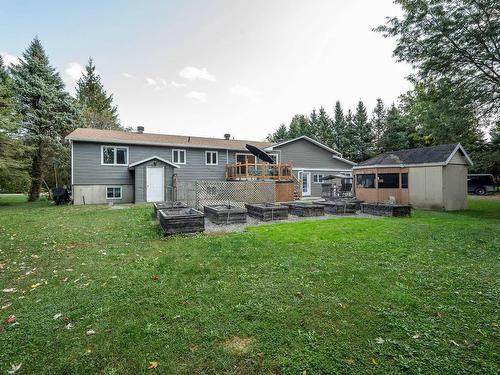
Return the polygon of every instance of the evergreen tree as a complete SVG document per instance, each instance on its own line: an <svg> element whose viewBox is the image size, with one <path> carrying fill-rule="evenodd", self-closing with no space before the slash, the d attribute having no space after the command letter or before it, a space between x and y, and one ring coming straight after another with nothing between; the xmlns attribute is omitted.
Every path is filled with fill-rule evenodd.
<svg viewBox="0 0 500 375"><path fill-rule="evenodd" d="M288 135L289 139L293 139L309 133L309 125L306 116L296 114L292 119L289 126Z"/></svg>
<svg viewBox="0 0 500 375"><path fill-rule="evenodd" d="M122 130L118 120L117 107L112 105L113 95L108 95L103 86L100 77L95 70L96 68L92 58L90 58L85 68L85 72L77 83L76 92L76 97L82 110L83 126L93 128L113 130Z"/></svg>
<svg viewBox="0 0 500 375"><path fill-rule="evenodd" d="M373 156L373 135L370 122L368 121L368 117L366 109L362 101L359 101L353 118L355 133L356 154L353 161L358 162L365 160Z"/></svg>
<svg viewBox="0 0 500 375"><path fill-rule="evenodd" d="M289 139L288 135L288 131L286 125L282 123L274 133L269 135L267 138L269 142L278 143L286 140Z"/></svg>
<svg viewBox="0 0 500 375"><path fill-rule="evenodd" d="M385 152L411 148L413 146L411 141L412 137L412 130L408 125L400 110L393 103L387 112L385 123L385 128L379 139L378 146L380 153Z"/></svg>
<svg viewBox="0 0 500 375"><path fill-rule="evenodd" d="M23 58L20 63L12 68L13 84L16 97L16 104L17 110L21 117L21 133L25 141L32 149L30 157L30 171L31 185L29 193L29 200L33 201L39 198L41 186L49 163L62 152L67 152L67 148L64 144L64 138L77 124L79 117L74 101L64 90L64 85L59 75L52 67L39 39L35 37L28 48L23 54Z"/></svg>
<svg viewBox="0 0 500 375"><path fill-rule="evenodd" d="M343 111L341 106L340 101L337 101L335 105L334 114L334 118L332 122L332 133L334 138L333 143L333 148L342 153L343 153L345 148L346 148L345 143L345 128L346 126Z"/></svg>
<svg viewBox="0 0 500 375"><path fill-rule="evenodd" d="M344 123L345 125L342 139L344 143L342 151L343 157L349 160L354 161L359 158L359 151L358 146L357 133L354 122L353 116L351 110L348 110Z"/></svg>
<svg viewBox="0 0 500 375"><path fill-rule="evenodd" d="M386 111L382 99L378 98L377 103L372 115L371 122L371 126L373 131L375 151L377 153L381 152L380 140L382 136L385 131L386 123Z"/></svg>
<svg viewBox="0 0 500 375"><path fill-rule="evenodd" d="M306 134L303 134L312 138L315 138L318 132L318 115L315 108L314 107L309 117L308 124L308 130Z"/></svg>
<svg viewBox="0 0 500 375"><path fill-rule="evenodd" d="M29 182L29 177L27 173L25 155L26 149L17 137L19 121L15 108L15 101L11 78L8 74L2 58L0 55L0 191L15 192L23 192L27 190L27 186Z"/></svg>
<svg viewBox="0 0 500 375"><path fill-rule="evenodd" d="M330 118L323 107L320 107L319 114L317 120L317 127L315 137L316 140L332 148L334 139L333 135L333 131L332 122Z"/></svg>

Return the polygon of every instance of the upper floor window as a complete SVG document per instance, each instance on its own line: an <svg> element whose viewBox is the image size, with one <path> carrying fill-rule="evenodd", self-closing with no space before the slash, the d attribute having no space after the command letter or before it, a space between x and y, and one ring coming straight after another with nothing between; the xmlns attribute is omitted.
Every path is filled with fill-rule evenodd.
<svg viewBox="0 0 500 375"><path fill-rule="evenodd" d="M101 151L102 149L102 154L101 163L104 165L128 165L128 147L106 146L102 146Z"/></svg>
<svg viewBox="0 0 500 375"><path fill-rule="evenodd" d="M216 151L205 151L205 161L206 165L218 165L218 152Z"/></svg>
<svg viewBox="0 0 500 375"><path fill-rule="evenodd" d="M172 152L172 159L173 163L178 164L186 164L186 150L178 149L173 149Z"/></svg>
<svg viewBox="0 0 500 375"><path fill-rule="evenodd" d="M323 179L324 175L322 174L313 174L313 182L316 183L322 183L323 181Z"/></svg>

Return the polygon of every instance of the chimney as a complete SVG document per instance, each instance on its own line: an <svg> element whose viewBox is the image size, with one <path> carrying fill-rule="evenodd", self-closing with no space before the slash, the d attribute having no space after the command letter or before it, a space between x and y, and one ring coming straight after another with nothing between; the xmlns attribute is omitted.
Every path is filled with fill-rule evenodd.
<svg viewBox="0 0 500 375"><path fill-rule="evenodd" d="M137 133L142 134L144 131L144 126L137 126Z"/></svg>
<svg viewBox="0 0 500 375"><path fill-rule="evenodd" d="M225 132L224 137L226 140L230 140L230 136L232 136L228 133L226 133Z"/></svg>

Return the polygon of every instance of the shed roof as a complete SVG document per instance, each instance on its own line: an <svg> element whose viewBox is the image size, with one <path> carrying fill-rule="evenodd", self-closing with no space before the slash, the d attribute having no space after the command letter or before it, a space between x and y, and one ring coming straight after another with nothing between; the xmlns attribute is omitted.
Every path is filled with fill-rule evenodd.
<svg viewBox="0 0 500 375"><path fill-rule="evenodd" d="M167 146L197 148L225 149L249 152L245 146L248 142L260 148L266 148L272 145L268 142L230 139L188 136L130 132L111 130L105 130L90 128L77 128L66 137L66 139L75 141L96 142L103 142L123 144L137 144L159 146Z"/></svg>
<svg viewBox="0 0 500 375"><path fill-rule="evenodd" d="M432 165L447 165L456 152L460 151L470 166L473 164L463 147L459 144L445 144L434 146L387 152L362 162L355 167L356 169L369 167L380 166L385 167L396 166L400 167L405 166Z"/></svg>

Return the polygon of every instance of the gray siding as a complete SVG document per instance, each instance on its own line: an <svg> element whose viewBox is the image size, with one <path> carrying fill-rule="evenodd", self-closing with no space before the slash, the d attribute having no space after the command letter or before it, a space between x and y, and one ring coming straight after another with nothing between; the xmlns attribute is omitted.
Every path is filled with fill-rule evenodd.
<svg viewBox="0 0 500 375"><path fill-rule="evenodd" d="M142 203L147 201L147 172L146 170L148 166L153 166L155 161L153 160L140 165L135 168L135 203ZM170 201L172 198L172 179L174 171L174 167L161 162L157 162L157 166L163 166L164 172L165 200ZM175 169L176 171L179 169Z"/></svg>
<svg viewBox="0 0 500 375"><path fill-rule="evenodd" d="M101 165L101 145L110 145L108 143L99 143L73 142L73 184L87 185L104 184L134 184L135 180L133 172L128 170L128 166L113 166ZM195 181L200 179L211 180L223 180L225 176L226 154L226 150L218 150L218 165L214 166L209 166L205 165L205 149L192 149L186 148L186 164L181 164L179 168L175 169L179 179L183 181ZM152 156L156 156L172 162L172 147L167 147L149 146L129 145L129 164L148 158ZM231 162L234 154L234 151L229 152Z"/></svg>
<svg viewBox="0 0 500 375"><path fill-rule="evenodd" d="M339 160L332 157L332 153L304 139L302 139L274 148L274 150L280 150L280 162L291 162L294 168L305 168L303 169L312 168L317 169L321 168L328 169L336 169L341 170L352 169L352 165Z"/></svg>

